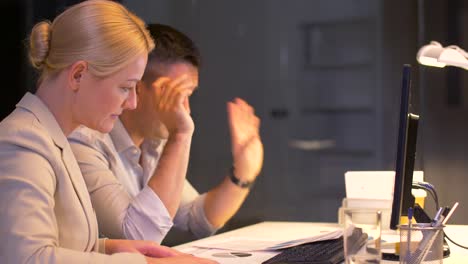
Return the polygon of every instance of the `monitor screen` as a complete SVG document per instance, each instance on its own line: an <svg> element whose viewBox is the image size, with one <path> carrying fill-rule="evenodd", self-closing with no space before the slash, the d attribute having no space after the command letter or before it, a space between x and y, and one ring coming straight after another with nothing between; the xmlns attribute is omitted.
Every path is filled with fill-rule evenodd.
<svg viewBox="0 0 468 264"><path fill-rule="evenodd" d="M413 178L413 174L416 150L417 133L419 116L411 113L411 99L410 95L411 89L411 65L404 65L403 70L401 93L397 148L396 158L395 175L394 194L392 206L392 211L390 223L390 229L397 229L401 216L407 216L409 207L414 207L414 198L411 193Z"/></svg>

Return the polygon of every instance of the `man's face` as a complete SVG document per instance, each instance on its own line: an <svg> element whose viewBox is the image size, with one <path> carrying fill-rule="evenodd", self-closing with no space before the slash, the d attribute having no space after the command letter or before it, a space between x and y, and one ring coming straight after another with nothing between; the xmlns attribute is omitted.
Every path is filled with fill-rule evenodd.
<svg viewBox="0 0 468 264"><path fill-rule="evenodd" d="M168 138L169 134L167 129L159 119L156 112L153 100L151 100L153 91L150 87L145 86L149 84L143 84L138 94L138 105L137 107L139 122L144 131L145 137ZM179 76L186 75L192 78L193 86L187 88L193 91L198 87L198 82L199 76L198 69L189 63L181 62L176 63L161 65L153 68L153 70L157 70L159 77L167 77L173 80ZM190 103L188 97L184 102L185 107L190 111ZM151 81L155 82L157 79Z"/></svg>

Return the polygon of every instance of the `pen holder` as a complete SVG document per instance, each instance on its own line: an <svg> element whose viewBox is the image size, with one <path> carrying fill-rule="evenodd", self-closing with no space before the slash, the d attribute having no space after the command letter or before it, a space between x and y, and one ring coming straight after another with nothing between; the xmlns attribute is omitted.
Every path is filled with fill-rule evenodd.
<svg viewBox="0 0 468 264"><path fill-rule="evenodd" d="M419 224L405 225L400 225L400 264L439 264L443 263L443 226L432 226L427 223L417 223Z"/></svg>

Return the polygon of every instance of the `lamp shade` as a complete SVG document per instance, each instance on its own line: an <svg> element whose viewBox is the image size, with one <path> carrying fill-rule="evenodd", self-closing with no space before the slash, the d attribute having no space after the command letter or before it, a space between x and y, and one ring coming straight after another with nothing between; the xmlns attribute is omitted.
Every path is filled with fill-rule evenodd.
<svg viewBox="0 0 468 264"><path fill-rule="evenodd" d="M421 64L428 66L439 67L451 66L460 67L468 70L468 61L466 57L467 53L462 49L457 46L451 45L453 46L444 47L439 43L435 41L431 41L431 43L420 48L417 54L417 61Z"/></svg>

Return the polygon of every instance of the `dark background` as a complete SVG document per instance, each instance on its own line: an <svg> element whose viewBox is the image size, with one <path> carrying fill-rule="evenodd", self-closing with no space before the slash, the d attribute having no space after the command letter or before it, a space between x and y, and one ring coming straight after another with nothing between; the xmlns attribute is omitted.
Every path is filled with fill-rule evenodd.
<svg viewBox="0 0 468 264"><path fill-rule="evenodd" d="M458 224L467 224L468 120L466 71L454 68L437 69L418 66L415 57L420 46L434 39L445 45L453 44L468 48L467 5L463 0L359 0L276 0L238 1L194 0L190 1L148 0L146 1L120 1L148 23L166 23L179 29L194 39L201 49L203 60L199 91L193 96L192 109L196 127L188 177L201 193L223 179L231 163L229 139L224 103L238 95L251 103L262 120L262 136L265 147L264 169L251 194L239 213L227 225L227 229L266 220L309 221L337 221L337 211L344 196L344 172L350 170L394 170L401 71L403 63L413 64L413 110L421 115L416 169L424 171L426 180L436 185L442 205L451 205L456 201L462 203L450 222ZM3 31L3 88L0 106L1 118L8 114L26 91L34 91L36 75L27 62L25 39L33 24L43 19L52 19L67 6L80 1L7 1L0 3ZM427 209L433 213L433 203L427 199Z"/></svg>

